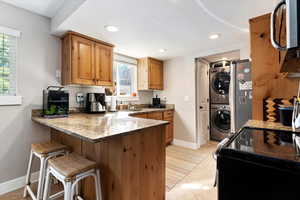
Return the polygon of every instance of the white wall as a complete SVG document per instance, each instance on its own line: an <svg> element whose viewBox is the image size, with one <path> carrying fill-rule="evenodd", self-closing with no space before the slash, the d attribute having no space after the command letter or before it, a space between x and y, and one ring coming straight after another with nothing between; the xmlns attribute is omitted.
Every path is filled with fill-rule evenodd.
<svg viewBox="0 0 300 200"><path fill-rule="evenodd" d="M0 106L0 136L1 140L0 151L0 184L5 182L25 175L30 148L31 144L37 142L45 141L49 140L49 129L32 122L31 119L31 109L42 109L42 90L51 85L59 85L59 80L55 77L56 71L61 69L61 42L59 38L50 35L51 24L49 19L9 5L4 3L0 2L0 26L9 27L21 31L22 34L18 44L19 49L18 53L17 86L19 95L23 96L23 102L21 106ZM103 92L103 87L88 87L72 86L67 88L70 93L70 107L77 107L78 105L75 100L75 94L78 92L88 93L86 92ZM151 92L140 92L141 97L139 103L150 103L153 93Z"/></svg>
<svg viewBox="0 0 300 200"><path fill-rule="evenodd" d="M23 104L20 106L0 106L0 136L1 140L0 151L0 183L25 175L27 163L31 143L48 140L49 135L48 130L38 125L31 122L31 110L32 108L41 106L42 93L42 89L52 84L56 84L55 75L55 70L60 64L60 40L50 35L50 20L46 18L39 16L18 8L16 8L0 2L0 26L4 26L19 30L22 32L19 42L17 77L18 86L18 92L23 98Z"/></svg>
<svg viewBox="0 0 300 200"><path fill-rule="evenodd" d="M196 123L196 91L195 66L195 58L226 52L234 50L240 50L241 54L241 59L249 58L250 51L249 48L250 46L248 40L243 43L224 47L217 49L209 50L205 52L197 52L191 55L180 57L175 58L164 62L164 82L165 86L164 91L160 92L154 92L161 97L166 97L168 103L175 104L174 134L175 139L185 142L191 146L195 146L197 142Z"/></svg>

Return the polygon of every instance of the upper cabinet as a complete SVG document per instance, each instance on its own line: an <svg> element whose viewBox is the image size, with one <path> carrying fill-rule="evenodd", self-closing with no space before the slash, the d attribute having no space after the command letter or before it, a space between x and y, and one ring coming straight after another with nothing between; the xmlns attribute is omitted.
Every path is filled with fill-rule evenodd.
<svg viewBox="0 0 300 200"><path fill-rule="evenodd" d="M113 57L112 48L98 43L96 43L95 46L95 71L96 69L95 75L97 83L97 85L110 86L112 85L112 75Z"/></svg>
<svg viewBox="0 0 300 200"><path fill-rule="evenodd" d="M163 61L147 57L149 58L143 58L138 60L138 90L163 90Z"/></svg>
<svg viewBox="0 0 300 200"><path fill-rule="evenodd" d="M112 78L113 58L113 45L91 38L78 33L72 32L68 32L62 39L62 85L78 84L83 85L110 86L112 86L113 82Z"/></svg>

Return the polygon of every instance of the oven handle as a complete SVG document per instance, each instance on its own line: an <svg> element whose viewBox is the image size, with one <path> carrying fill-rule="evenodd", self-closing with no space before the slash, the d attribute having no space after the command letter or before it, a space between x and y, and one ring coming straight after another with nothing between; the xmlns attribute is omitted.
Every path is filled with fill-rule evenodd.
<svg viewBox="0 0 300 200"><path fill-rule="evenodd" d="M227 143L227 141L228 143L230 139L228 138L226 138L222 140L217 146L217 150L216 150L214 154L213 152L213 157L216 161L218 156L218 155L221 150ZM213 186L216 187L218 184L218 175L219 177L218 169L216 169L215 181Z"/></svg>
<svg viewBox="0 0 300 200"><path fill-rule="evenodd" d="M222 148L229 142L229 138L226 138L222 140L217 146L217 148L213 155L213 157L216 161L217 159L217 157Z"/></svg>

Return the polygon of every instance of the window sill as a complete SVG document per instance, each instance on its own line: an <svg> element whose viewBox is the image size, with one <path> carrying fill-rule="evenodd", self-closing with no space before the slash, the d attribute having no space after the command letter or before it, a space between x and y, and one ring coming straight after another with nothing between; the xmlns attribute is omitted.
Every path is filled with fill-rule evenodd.
<svg viewBox="0 0 300 200"><path fill-rule="evenodd" d="M21 105L22 103L22 96L0 96L0 106L6 106Z"/></svg>

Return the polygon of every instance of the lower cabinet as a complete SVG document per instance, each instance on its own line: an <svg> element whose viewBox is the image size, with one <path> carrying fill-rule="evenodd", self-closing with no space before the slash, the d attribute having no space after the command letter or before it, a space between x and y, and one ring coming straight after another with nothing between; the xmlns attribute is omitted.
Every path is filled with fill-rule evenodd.
<svg viewBox="0 0 300 200"><path fill-rule="evenodd" d="M148 113L148 119L161 120L163 120L163 112L152 112Z"/></svg>
<svg viewBox="0 0 300 200"><path fill-rule="evenodd" d="M171 123L167 125L166 128L166 144L171 144L173 140L174 136L174 127L173 123L175 122L169 122Z"/></svg>
<svg viewBox="0 0 300 200"><path fill-rule="evenodd" d="M161 111L145 113L132 114L131 116L139 118L152 119L158 120L162 120L170 122L167 126L166 124L165 136L166 134L166 145L171 144L174 138L174 112L173 110L169 110L167 111Z"/></svg>
<svg viewBox="0 0 300 200"><path fill-rule="evenodd" d="M144 114L133 114L131 115L137 118L146 118L144 119L148 118L148 114L146 113L142 113Z"/></svg>

